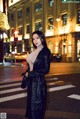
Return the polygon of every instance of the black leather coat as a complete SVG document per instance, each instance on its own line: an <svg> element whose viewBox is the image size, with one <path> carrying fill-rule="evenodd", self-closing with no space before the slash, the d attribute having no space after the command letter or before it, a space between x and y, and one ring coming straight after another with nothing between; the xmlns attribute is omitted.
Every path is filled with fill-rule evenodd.
<svg viewBox="0 0 80 119"><path fill-rule="evenodd" d="M44 115L46 103L47 89L46 85L45 76L49 71L50 67L50 58L51 54L48 48L43 48L39 53L34 63L33 70L34 71L29 72L29 78L28 82L27 95L27 104L26 115L28 118L29 119L44 119ZM28 70L29 71L29 67Z"/></svg>

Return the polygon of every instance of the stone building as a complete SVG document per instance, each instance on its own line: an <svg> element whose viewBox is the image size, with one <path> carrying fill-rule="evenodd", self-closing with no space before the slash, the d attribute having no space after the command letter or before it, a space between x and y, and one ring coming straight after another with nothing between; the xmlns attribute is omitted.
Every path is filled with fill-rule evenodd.
<svg viewBox="0 0 80 119"><path fill-rule="evenodd" d="M79 1L71 2L63 2L63 0L15 0L9 0L8 11L9 21L10 29L9 33L10 43L10 52L14 52L12 51L19 52L23 52L34 49L31 43L31 33L35 30L40 30L44 32L46 36L46 38L47 44L53 55L54 54L59 54L62 56L62 60L65 62L74 62L79 61L80 53L80 5Z"/></svg>

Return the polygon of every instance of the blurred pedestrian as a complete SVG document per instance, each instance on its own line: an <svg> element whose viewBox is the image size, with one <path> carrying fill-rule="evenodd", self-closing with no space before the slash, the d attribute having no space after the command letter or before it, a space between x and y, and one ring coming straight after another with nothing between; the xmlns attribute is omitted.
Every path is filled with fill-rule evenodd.
<svg viewBox="0 0 80 119"><path fill-rule="evenodd" d="M45 75L49 73L50 65L50 61L51 55L50 51L47 46L45 36L43 33L44 32L38 31L34 31L32 34L32 42L34 49L30 54L28 54L27 58L28 66L27 70L25 74L28 78L27 91L27 102L26 113L25 117L28 119L44 119L44 116L46 107L47 91L46 83L45 79Z"/></svg>

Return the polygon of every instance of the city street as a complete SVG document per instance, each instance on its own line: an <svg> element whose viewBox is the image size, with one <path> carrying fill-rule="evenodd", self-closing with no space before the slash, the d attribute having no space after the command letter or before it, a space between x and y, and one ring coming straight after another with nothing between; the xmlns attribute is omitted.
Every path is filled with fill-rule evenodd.
<svg viewBox="0 0 80 119"><path fill-rule="evenodd" d="M44 103L43 95L45 90L44 82L46 81L47 87L47 99L45 115L44 119L80 119L80 0L0 0L0 119L25 119L26 107L27 106L30 111L39 109L36 107L41 106L40 113L34 113L40 116L34 116L32 111L32 115L28 114L31 118L33 114L34 118L40 119L42 115L41 110L44 106L41 105ZM26 72L27 66L29 64L29 68L31 72L30 73L33 79L28 77L28 83L31 88L27 88L23 89L21 87L22 79L23 81L22 73ZM46 76L45 74L45 81L42 80L43 75L40 71L41 69L43 73L48 72L50 60L51 61L50 70ZM36 74L32 74L37 70ZM31 96L27 97L31 92ZM30 107L27 105L30 102ZM35 98L37 99L33 104ZM39 71L40 73L38 77ZM28 98L28 103L27 101Z"/></svg>
<svg viewBox="0 0 80 119"><path fill-rule="evenodd" d="M45 116L45 119L80 119L80 63L52 63L51 65L50 72L47 76L46 74L47 89L48 91L47 104ZM21 73L25 71L27 66L15 64L17 65L13 65L9 64L11 65L0 66L0 117L2 115L8 117L5 119L24 119L26 104L27 91L20 88L21 80Z"/></svg>

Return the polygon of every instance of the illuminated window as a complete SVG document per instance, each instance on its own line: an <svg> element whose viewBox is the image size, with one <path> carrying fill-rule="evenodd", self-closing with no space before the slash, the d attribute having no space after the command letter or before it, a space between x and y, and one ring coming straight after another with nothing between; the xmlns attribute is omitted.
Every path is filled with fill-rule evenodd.
<svg viewBox="0 0 80 119"><path fill-rule="evenodd" d="M48 29L53 29L53 18L49 18L48 21Z"/></svg>
<svg viewBox="0 0 80 119"><path fill-rule="evenodd" d="M63 14L62 17L62 26L67 25L67 14Z"/></svg>
<svg viewBox="0 0 80 119"><path fill-rule="evenodd" d="M42 31L42 22L39 22L35 23L35 30L39 30Z"/></svg>
<svg viewBox="0 0 80 119"><path fill-rule="evenodd" d="M38 12L42 10L42 2L39 2L35 4L35 12Z"/></svg>
<svg viewBox="0 0 80 119"><path fill-rule="evenodd" d="M52 7L54 2L54 0L48 0L49 6Z"/></svg>

